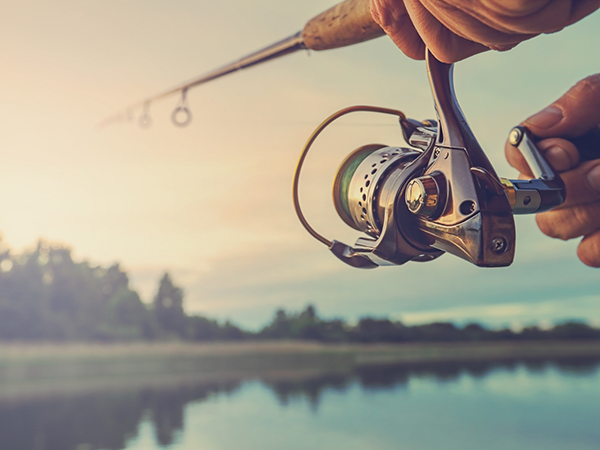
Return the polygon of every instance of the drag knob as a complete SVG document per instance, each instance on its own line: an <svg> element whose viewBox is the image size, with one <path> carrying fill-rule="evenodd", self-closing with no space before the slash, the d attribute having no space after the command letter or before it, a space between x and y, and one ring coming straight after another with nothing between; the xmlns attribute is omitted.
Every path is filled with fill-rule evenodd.
<svg viewBox="0 0 600 450"><path fill-rule="evenodd" d="M405 199L407 207L413 213L425 217L430 218L437 215L440 211L442 202L440 190L440 186L433 176L428 175L411 180L407 186L405 193Z"/></svg>

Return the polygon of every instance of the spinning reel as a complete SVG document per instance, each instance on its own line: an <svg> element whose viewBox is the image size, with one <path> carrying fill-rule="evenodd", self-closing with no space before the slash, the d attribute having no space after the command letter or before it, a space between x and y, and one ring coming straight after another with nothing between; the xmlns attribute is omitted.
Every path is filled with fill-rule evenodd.
<svg viewBox="0 0 600 450"><path fill-rule="evenodd" d="M566 196L564 184L537 148L528 130L520 126L513 128L508 141L521 152L536 178L532 180L511 180L499 178L471 130L458 104L453 87L453 66L439 61L427 50L426 63L438 120L416 121L395 110L363 106L348 108L334 114L321 124L309 139L300 157L296 170L293 187L294 205L299 219L309 233L327 246L335 256L353 267L374 268L383 265L400 265L410 261L430 261L448 252L481 267L500 267L510 265L514 259L516 235L513 215L543 212L561 204ZM333 186L333 200L338 215L348 226L364 233L353 246L323 237L309 225L301 210L298 195L300 173L307 153L318 136L331 122L344 115L355 111L368 111L398 116L403 135L410 148L372 144L361 147L349 154L339 167Z"/></svg>

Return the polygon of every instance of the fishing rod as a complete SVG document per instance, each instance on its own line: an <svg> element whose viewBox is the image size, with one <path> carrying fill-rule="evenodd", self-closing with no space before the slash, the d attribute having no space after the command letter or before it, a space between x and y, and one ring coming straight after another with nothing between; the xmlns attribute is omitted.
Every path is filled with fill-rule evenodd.
<svg viewBox="0 0 600 450"><path fill-rule="evenodd" d="M103 121L100 125L103 126L126 119L132 119L134 109L143 109L137 123L144 128L150 126L152 122L149 112L151 103L181 92L181 98L171 117L174 124L181 127L189 125L192 119L192 115L187 102L187 93L189 89L238 71L287 55L302 50L323 51L352 45L379 37L384 36L385 32L381 28L372 18L369 0L345 0L307 22L304 28L291 36L257 51L238 60L140 101L129 106Z"/></svg>
<svg viewBox="0 0 600 450"><path fill-rule="evenodd" d="M301 152L293 178L293 202L298 219L309 234L326 246L338 259L355 268L373 268L384 265L401 265L411 261L424 262L433 260L445 253L450 253L480 267L503 267L513 263L516 241L515 214L532 214L549 210L562 204L566 196L564 183L536 146L535 138L525 127L517 126L509 133L509 143L521 152L535 177L530 180L511 180L499 177L469 126L456 97L453 80L453 65L440 62L426 49L425 62L437 119L416 120L408 118L401 110L370 106L354 106L334 113L313 132ZM300 175L306 156L319 135L338 118L358 111L392 115L398 119L400 135L408 146L377 144L364 145L350 153L339 167L333 185L334 206L342 221L362 234L353 246L324 237L311 226L302 211L299 196ZM382 36L385 32L373 21L368 0L346 0L310 20L300 32L220 68L131 105L104 123L109 123L132 115L133 109L142 107L139 125L148 126L151 122L148 109L153 102L177 93L181 93L181 100L171 116L177 126L185 126L191 122L191 113L187 105L187 92L191 88L240 70L301 50L321 51L352 45ZM580 142L580 150L589 146Z"/></svg>

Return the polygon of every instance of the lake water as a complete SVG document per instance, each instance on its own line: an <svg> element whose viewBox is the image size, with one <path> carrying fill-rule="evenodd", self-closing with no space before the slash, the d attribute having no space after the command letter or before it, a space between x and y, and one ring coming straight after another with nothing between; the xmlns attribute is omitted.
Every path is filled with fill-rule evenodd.
<svg viewBox="0 0 600 450"><path fill-rule="evenodd" d="M418 450L509 450L598 450L600 446L600 361L564 361L560 362L453 364L362 368L353 373L294 377L289 374L264 380L244 380L191 384L164 389L144 389L5 400L0 402L0 450L78 450L117 449L140 450L170 449L175 450L318 450L382 450L395 449Z"/></svg>

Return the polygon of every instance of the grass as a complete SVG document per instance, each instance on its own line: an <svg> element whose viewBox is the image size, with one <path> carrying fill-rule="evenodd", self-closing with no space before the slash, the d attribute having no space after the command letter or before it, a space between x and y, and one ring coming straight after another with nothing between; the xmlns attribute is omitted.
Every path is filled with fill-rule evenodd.
<svg viewBox="0 0 600 450"><path fill-rule="evenodd" d="M188 382L235 380L255 378L297 376L306 374L350 372L361 366L383 364L407 364L467 361L493 361L574 358L600 358L600 341L510 341L455 343L366 344L323 344L308 342L280 341L193 344L185 343L77 344L0 343L0 398L25 395L124 388L156 387Z"/></svg>

